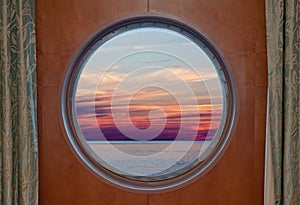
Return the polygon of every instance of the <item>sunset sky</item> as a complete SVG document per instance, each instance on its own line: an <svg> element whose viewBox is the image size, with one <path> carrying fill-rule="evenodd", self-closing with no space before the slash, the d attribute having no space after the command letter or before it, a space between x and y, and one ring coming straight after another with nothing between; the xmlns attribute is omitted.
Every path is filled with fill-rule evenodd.
<svg viewBox="0 0 300 205"><path fill-rule="evenodd" d="M145 28L132 30L119 35L98 48L88 61L83 70L77 85L76 98L76 118L84 136L88 140L205 140L212 139L219 126L222 115L222 90L214 66L206 55L200 48L185 37L167 29L155 28Z"/></svg>

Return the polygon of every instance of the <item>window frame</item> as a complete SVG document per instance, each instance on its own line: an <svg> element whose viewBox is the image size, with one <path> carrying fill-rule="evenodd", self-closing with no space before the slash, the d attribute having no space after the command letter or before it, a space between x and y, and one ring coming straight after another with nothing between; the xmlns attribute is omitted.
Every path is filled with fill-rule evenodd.
<svg viewBox="0 0 300 205"><path fill-rule="evenodd" d="M100 179L109 184L128 191L139 192L156 193L179 188L205 175L217 162L221 158L229 144L232 138L231 133L234 123L236 101L234 89L232 80L229 74L228 67L220 53L207 38L194 28L180 21L168 17L156 16L137 16L124 19L112 24L94 35L79 51L68 68L64 81L62 89L61 102L61 111L63 122L63 126L66 133L66 138L74 154L85 167ZM138 178L127 178L107 169L94 158L89 149L85 146L82 138L78 136L79 130L79 126L74 125L74 93L74 85L80 75L82 65L84 65L87 60L86 56L91 55L95 48L107 40L105 38L111 39L123 32L122 28L127 29L132 25L154 24L153 23L179 28L187 36L195 37L201 41L212 54L209 58L217 62L220 66L218 73L222 72L223 80L227 90L225 98L227 107L227 116L224 125L223 131L220 135L220 139L215 147L202 162L195 165L189 170L177 176L166 179L162 178L160 180L148 181L142 180ZM223 92L223 85L221 85L222 89Z"/></svg>

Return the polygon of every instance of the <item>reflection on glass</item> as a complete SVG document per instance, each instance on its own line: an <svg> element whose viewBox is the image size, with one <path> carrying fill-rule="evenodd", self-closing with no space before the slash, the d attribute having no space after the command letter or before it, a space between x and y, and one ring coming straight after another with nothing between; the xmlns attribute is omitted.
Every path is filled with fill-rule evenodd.
<svg viewBox="0 0 300 205"><path fill-rule="evenodd" d="M215 146L219 139L225 117L223 113L224 108L223 91L215 65L210 56L202 48L187 37L175 31L166 28L146 27L126 31L106 41L96 48L83 67L76 84L75 120L81 131L82 138L86 140L86 147L92 150L92 154L101 165L122 176L144 180L159 180L176 176L185 172L198 164L208 156Z"/></svg>

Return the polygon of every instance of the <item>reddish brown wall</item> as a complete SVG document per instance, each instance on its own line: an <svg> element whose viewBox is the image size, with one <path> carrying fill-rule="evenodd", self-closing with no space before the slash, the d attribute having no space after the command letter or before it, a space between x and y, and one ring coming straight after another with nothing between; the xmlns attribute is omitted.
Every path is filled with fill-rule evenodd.
<svg viewBox="0 0 300 205"><path fill-rule="evenodd" d="M241 1L231 0L211 0L207 1L191 0L176 0L176 3L171 0L159 1L161 0L150 0L150 11L163 13L180 17L181 19L197 28L208 37L222 52L224 58L229 63L231 72L235 81L235 86L237 91L239 115L238 113L237 127L233 140L228 150L223 158L211 172L195 183L188 187L173 193L160 195L156 195L150 198L150 204L160 205L169 204L201 204L207 204L212 205L219 204L226 205L252 204L254 205L263 204L263 183L264 149L265 123L267 74L265 30L264 1L258 0L245 0Z"/></svg>
<svg viewBox="0 0 300 205"><path fill-rule="evenodd" d="M104 204L108 205L112 204L117 205L124 204L139 205L146 204L147 200L147 196L128 193L114 189L98 180L84 168L74 156L66 143L60 123L59 100L61 82L64 75L71 56L88 37L100 27L115 18L138 12L144 12L146 9L146 1L138 0L123 1L113 0L106 1L94 0L83 1L75 0L36 0L37 30L37 55L38 95L39 142L40 158L39 162L40 174L40 194L39 199L41 205L95 205Z"/></svg>
<svg viewBox="0 0 300 205"><path fill-rule="evenodd" d="M83 205L87 204L124 205L128 204L133 205L201 204L206 205L256 205L263 204L263 178L265 119L267 75L265 40L264 1L252 0L237 1L233 0L149 0L149 8L147 0L90 0L86 1L72 0L36 0L37 45L38 103L40 166L40 205ZM221 52L229 65L236 86L238 101L238 117L233 140L228 150L218 164L205 176L191 185L174 192L153 195L137 194L121 191L105 184L90 173L73 154L67 144L61 124L59 105L61 84L71 57L79 49L81 44L93 33L101 27L121 17L147 12L148 8L151 13L160 13L173 16L197 28L211 40Z"/></svg>

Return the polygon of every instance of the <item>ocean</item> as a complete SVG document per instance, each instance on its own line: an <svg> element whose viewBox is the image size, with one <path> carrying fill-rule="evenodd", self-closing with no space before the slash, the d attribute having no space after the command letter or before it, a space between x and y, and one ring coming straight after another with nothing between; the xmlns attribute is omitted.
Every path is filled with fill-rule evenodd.
<svg viewBox="0 0 300 205"><path fill-rule="evenodd" d="M197 160L210 145L210 141L169 141L93 141L88 141L88 144L96 155L100 164L114 172L123 175L129 176L154 177L166 175L173 175Z"/></svg>

